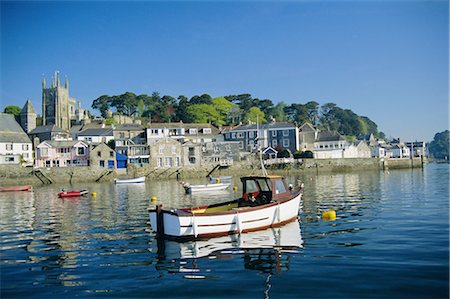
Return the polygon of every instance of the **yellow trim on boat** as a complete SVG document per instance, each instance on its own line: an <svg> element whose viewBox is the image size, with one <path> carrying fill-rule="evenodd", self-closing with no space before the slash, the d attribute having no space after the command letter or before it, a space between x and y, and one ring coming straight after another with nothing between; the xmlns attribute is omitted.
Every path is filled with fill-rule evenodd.
<svg viewBox="0 0 450 299"><path fill-rule="evenodd" d="M203 208L197 209L190 211L194 214L209 213L219 212L223 212L228 211L234 208L236 208L238 207L238 203L232 203L230 204L213 207L207 208Z"/></svg>

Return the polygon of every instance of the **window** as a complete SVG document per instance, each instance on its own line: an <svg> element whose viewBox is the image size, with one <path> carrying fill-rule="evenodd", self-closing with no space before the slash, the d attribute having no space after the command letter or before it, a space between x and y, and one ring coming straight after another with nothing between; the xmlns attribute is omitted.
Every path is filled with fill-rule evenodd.
<svg viewBox="0 0 450 299"><path fill-rule="evenodd" d="M158 135L159 131L158 129L151 129L150 131L151 135Z"/></svg>
<svg viewBox="0 0 450 299"><path fill-rule="evenodd" d="M283 181L281 179L277 179L275 182L275 192L276 194L281 193L282 193L286 192L286 188Z"/></svg>
<svg viewBox="0 0 450 299"><path fill-rule="evenodd" d="M204 128L203 131L204 134L211 134L212 133L211 128Z"/></svg>
<svg viewBox="0 0 450 299"><path fill-rule="evenodd" d="M125 133L124 132L120 132L119 134L119 138L124 139L125 137Z"/></svg>
<svg viewBox="0 0 450 299"><path fill-rule="evenodd" d="M176 146L174 145L172 145L172 154L176 154L177 152Z"/></svg>
<svg viewBox="0 0 450 299"><path fill-rule="evenodd" d="M157 161L157 165L158 167L162 167L163 158L162 160L162 158L158 158Z"/></svg>
<svg viewBox="0 0 450 299"><path fill-rule="evenodd" d="M45 167L50 167L51 165L51 161L50 160L46 160L45 163Z"/></svg>
<svg viewBox="0 0 450 299"><path fill-rule="evenodd" d="M110 151L110 157L114 157L114 152L112 151Z"/></svg>
<svg viewBox="0 0 450 299"><path fill-rule="evenodd" d="M243 138L243 133L239 132L238 134L237 132L237 138Z"/></svg>
<svg viewBox="0 0 450 299"><path fill-rule="evenodd" d="M99 152L101 151L97 152L97 156L100 157L101 157L101 152Z"/></svg>
<svg viewBox="0 0 450 299"><path fill-rule="evenodd" d="M259 189L255 181L253 180L247 180L246 183L246 190L247 194L249 192L255 192L259 191Z"/></svg>
<svg viewBox="0 0 450 299"><path fill-rule="evenodd" d="M77 153L80 157L81 156L85 155L85 148L83 147L78 147L77 149Z"/></svg>
<svg viewBox="0 0 450 299"><path fill-rule="evenodd" d="M230 139L230 133L226 133L225 136L226 139Z"/></svg>
<svg viewBox="0 0 450 299"><path fill-rule="evenodd" d="M195 154L195 148L191 147L188 148L189 154L189 156L194 156Z"/></svg>
<svg viewBox="0 0 450 299"><path fill-rule="evenodd" d="M5 161L8 162L14 162L15 160L15 158L13 157L5 157Z"/></svg>
<svg viewBox="0 0 450 299"><path fill-rule="evenodd" d="M272 133L272 137L277 137L277 131L273 130Z"/></svg>
<svg viewBox="0 0 450 299"><path fill-rule="evenodd" d="M104 160L100 160L102 161L99 161L100 167L104 168L105 166Z"/></svg>
<svg viewBox="0 0 450 299"><path fill-rule="evenodd" d="M244 149L244 144L241 140L241 142L239 142L239 147L240 149Z"/></svg>
<svg viewBox="0 0 450 299"><path fill-rule="evenodd" d="M175 166L178 166L176 167L180 166L181 162L180 164L180 157L175 157Z"/></svg>
<svg viewBox="0 0 450 299"><path fill-rule="evenodd" d="M289 139L283 139L283 147L285 147L285 148L289 147L290 143L289 145Z"/></svg>
<svg viewBox="0 0 450 299"><path fill-rule="evenodd" d="M6 150L11 151L12 151L13 147L13 146L12 142L11 144L6 144Z"/></svg>
<svg viewBox="0 0 450 299"><path fill-rule="evenodd" d="M283 136L285 137L289 136L289 130L283 130Z"/></svg>
<svg viewBox="0 0 450 299"><path fill-rule="evenodd" d="M23 144L22 147L23 152L24 151L28 151L29 149L29 145L27 144Z"/></svg>
<svg viewBox="0 0 450 299"><path fill-rule="evenodd" d="M190 133L188 134L197 134L197 129L196 128L192 128L191 129L190 128L188 132Z"/></svg>
<svg viewBox="0 0 450 299"><path fill-rule="evenodd" d="M275 148L278 144L277 140L275 139L273 140L272 141L272 147L274 147Z"/></svg>
<svg viewBox="0 0 450 299"><path fill-rule="evenodd" d="M159 154L163 154L164 152L164 148L165 146L164 145L160 145L159 148Z"/></svg>
<svg viewBox="0 0 450 299"><path fill-rule="evenodd" d="M22 155L24 159L27 159L29 156L29 154L27 153L23 153Z"/></svg>
<svg viewBox="0 0 450 299"><path fill-rule="evenodd" d="M232 133L231 136L232 139L235 139L236 137L236 133Z"/></svg>
<svg viewBox="0 0 450 299"><path fill-rule="evenodd" d="M40 151L40 155L43 156L48 156L48 148L41 148Z"/></svg>
<svg viewBox="0 0 450 299"><path fill-rule="evenodd" d="M165 157L165 165L163 166L167 167L171 167L173 166L173 162L172 157Z"/></svg>
<svg viewBox="0 0 450 299"><path fill-rule="evenodd" d="M195 164L196 162L196 158L195 157L191 157L190 156L189 161L191 164Z"/></svg>

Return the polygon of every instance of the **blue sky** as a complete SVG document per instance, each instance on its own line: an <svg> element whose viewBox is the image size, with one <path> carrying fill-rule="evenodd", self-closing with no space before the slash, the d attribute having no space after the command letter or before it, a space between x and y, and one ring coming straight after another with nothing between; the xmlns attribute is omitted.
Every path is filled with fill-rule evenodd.
<svg viewBox="0 0 450 299"><path fill-rule="evenodd" d="M41 80L43 73L49 83L55 70L60 71L63 79L67 76L70 83L70 95L89 108L93 100L103 94L114 95L127 91L150 94L154 91L176 97L207 93L214 97L248 92L254 97L270 99L274 102L301 103L313 100L322 104L330 102L376 121L379 129L389 136L410 140L432 140L434 134L448 128L449 68L449 9L447 0L437 1L244 1L206 1L52 2L11 2L1 1L1 109L8 105L24 106L26 99L31 99L37 111L41 110Z"/></svg>

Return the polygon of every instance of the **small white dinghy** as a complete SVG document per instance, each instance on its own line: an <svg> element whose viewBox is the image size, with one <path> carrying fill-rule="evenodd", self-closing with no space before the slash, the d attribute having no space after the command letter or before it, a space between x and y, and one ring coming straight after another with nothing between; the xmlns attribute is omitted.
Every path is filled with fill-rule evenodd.
<svg viewBox="0 0 450 299"><path fill-rule="evenodd" d="M145 176L141 177L135 178L118 178L114 179L114 182L117 184L122 184L139 183L144 183L145 181Z"/></svg>
<svg viewBox="0 0 450 299"><path fill-rule="evenodd" d="M183 186L185 190L186 194L196 193L203 192L210 192L221 191L226 189L231 185L228 183L217 183L213 184L195 185L191 185L188 183L184 183Z"/></svg>

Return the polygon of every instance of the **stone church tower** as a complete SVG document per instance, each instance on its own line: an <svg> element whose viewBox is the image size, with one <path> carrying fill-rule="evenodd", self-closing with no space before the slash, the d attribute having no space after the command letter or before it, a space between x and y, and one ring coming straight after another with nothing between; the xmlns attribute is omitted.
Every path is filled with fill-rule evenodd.
<svg viewBox="0 0 450 299"><path fill-rule="evenodd" d="M67 78L63 87L60 83L59 72L55 72L51 86L47 88L45 78L42 81L42 116L43 126L53 124L66 131L70 129L71 125L71 120L75 115L75 99L69 97L69 83Z"/></svg>
<svg viewBox="0 0 450 299"><path fill-rule="evenodd" d="M22 127L26 133L28 133L33 130L36 126L36 122L37 114L30 100L27 100L27 101L21 111L19 116L21 128Z"/></svg>

